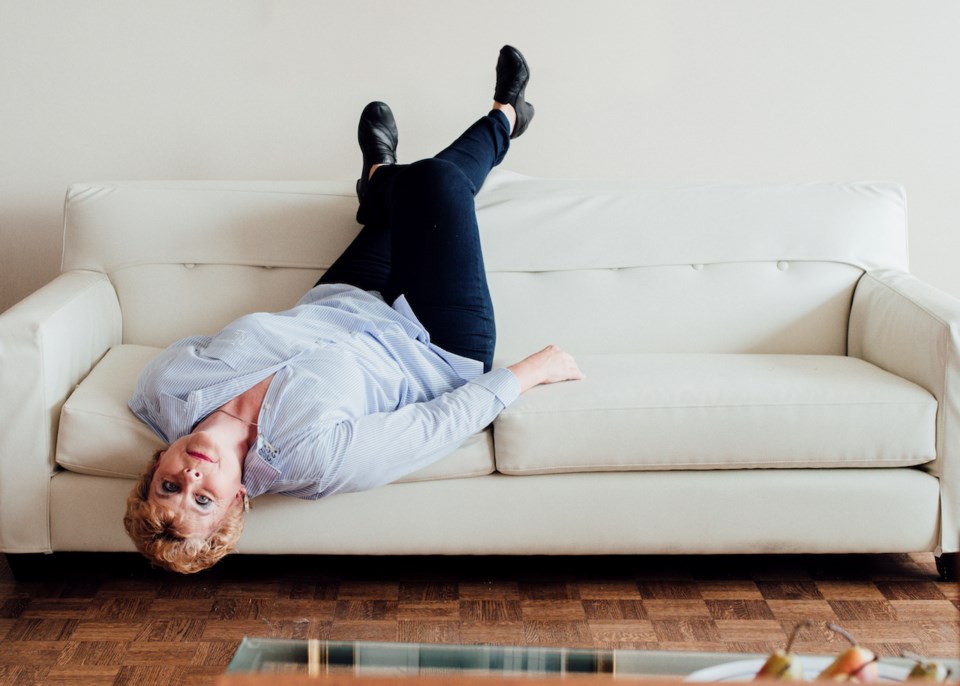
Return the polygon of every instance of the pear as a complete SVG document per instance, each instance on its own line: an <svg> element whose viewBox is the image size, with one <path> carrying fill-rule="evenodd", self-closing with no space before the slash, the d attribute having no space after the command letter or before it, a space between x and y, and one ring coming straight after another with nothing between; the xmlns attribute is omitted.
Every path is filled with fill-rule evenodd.
<svg viewBox="0 0 960 686"><path fill-rule="evenodd" d="M771 653L766 661L756 675L754 680L773 679L795 681L802 681L804 678L803 669L799 661L794 655L788 653L782 649L777 649Z"/></svg>
<svg viewBox="0 0 960 686"><path fill-rule="evenodd" d="M933 661L924 659L918 655L912 653L904 652L902 656L914 660L915 664L905 679L911 681L929 681L938 683L942 683L949 679L951 671L938 663Z"/></svg>
<svg viewBox="0 0 960 686"><path fill-rule="evenodd" d="M800 681L804 680L803 668L796 656L789 652L800 630L804 627L814 624L808 620L800 623L794 628L784 649L777 649L771 653L766 661L756 675L754 680L774 679L781 680Z"/></svg>
<svg viewBox="0 0 960 686"><path fill-rule="evenodd" d="M843 652L818 675L818 679L829 679L839 681L874 682L878 680L877 657L873 652L858 645L855 639L847 632L840 627L833 624L828 624L830 629L842 635L851 643L851 647Z"/></svg>

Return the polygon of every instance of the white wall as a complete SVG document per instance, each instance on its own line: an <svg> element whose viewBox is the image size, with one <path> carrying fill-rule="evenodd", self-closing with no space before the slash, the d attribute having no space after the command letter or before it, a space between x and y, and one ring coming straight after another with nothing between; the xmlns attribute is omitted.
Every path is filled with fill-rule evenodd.
<svg viewBox="0 0 960 686"><path fill-rule="evenodd" d="M952 263L960 252L960 3L955 0L444 0L336 0L17 1L0 0L0 311L57 275L59 264L62 200L66 185L74 181L155 178L278 179L355 178L361 165L355 137L357 115L367 101L380 98L392 104L400 125L402 161L432 154L489 106L497 50L507 41L521 48L533 67L528 96L539 109L534 125L515 145L503 167L538 176L636 176L650 182L886 179L905 183L910 200L912 270L922 278L960 297L960 273Z"/></svg>

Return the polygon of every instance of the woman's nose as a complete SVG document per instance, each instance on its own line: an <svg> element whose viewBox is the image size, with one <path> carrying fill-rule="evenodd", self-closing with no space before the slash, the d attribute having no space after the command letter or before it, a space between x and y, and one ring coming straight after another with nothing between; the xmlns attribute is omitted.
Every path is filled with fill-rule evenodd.
<svg viewBox="0 0 960 686"><path fill-rule="evenodd" d="M192 468L186 468L184 471L188 478L199 479L201 475L199 471Z"/></svg>

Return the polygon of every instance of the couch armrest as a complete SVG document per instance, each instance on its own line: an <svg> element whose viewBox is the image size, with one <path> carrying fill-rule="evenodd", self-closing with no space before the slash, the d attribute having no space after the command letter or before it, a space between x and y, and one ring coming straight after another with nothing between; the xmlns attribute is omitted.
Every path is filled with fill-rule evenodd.
<svg viewBox="0 0 960 686"><path fill-rule="evenodd" d="M941 524L940 545L943 552L956 552L960 547L960 429L960 300L927 285L910 274L893 270L880 270L865 273L855 290L848 334L848 354L865 360L921 386L935 396L938 404L936 424L936 460L924 468L941 479Z"/></svg>
<svg viewBox="0 0 960 686"><path fill-rule="evenodd" d="M65 273L0 315L0 491L0 552L44 552L50 549L49 514L50 478L56 472L55 456L56 437L62 404L75 387L109 348L121 341L121 314L116 294L107 276L101 273L76 271Z"/></svg>

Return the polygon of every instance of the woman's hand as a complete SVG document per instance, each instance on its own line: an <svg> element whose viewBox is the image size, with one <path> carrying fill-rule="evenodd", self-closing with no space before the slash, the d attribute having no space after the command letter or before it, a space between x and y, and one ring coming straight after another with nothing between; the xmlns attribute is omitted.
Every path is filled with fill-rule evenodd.
<svg viewBox="0 0 960 686"><path fill-rule="evenodd" d="M579 380L585 378L573 357L555 345L550 345L542 350L507 368L516 376L520 384L521 393L537 385L570 380Z"/></svg>

